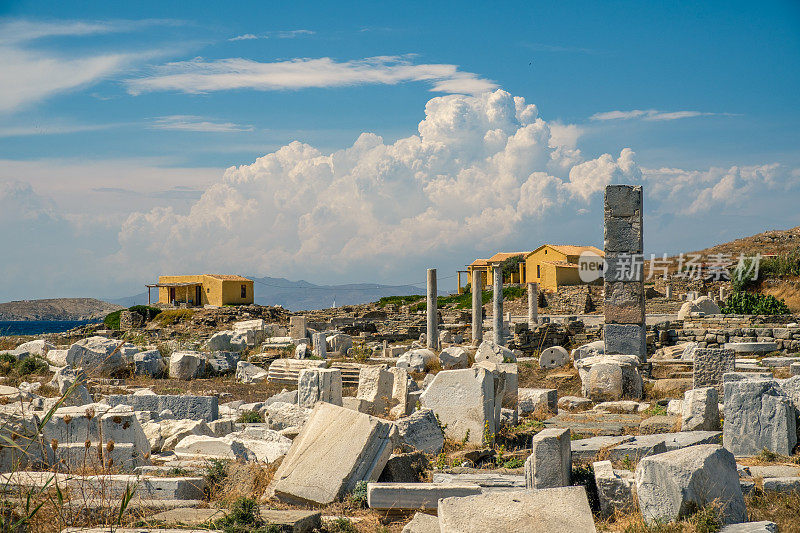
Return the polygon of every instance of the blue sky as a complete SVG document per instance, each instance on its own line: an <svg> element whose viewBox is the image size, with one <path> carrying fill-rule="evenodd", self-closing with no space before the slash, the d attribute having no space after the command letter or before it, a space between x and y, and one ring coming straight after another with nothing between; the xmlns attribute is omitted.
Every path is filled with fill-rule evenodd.
<svg viewBox="0 0 800 533"><path fill-rule="evenodd" d="M450 272L477 257L512 248L531 249L545 241L602 244L598 207L605 182L640 181L648 192L646 247L654 253L686 251L767 229L798 226L800 56L800 3L509 2L482 5L459 2L353 3L194 2L190 4L5 2L0 5L0 109L0 218L4 228L0 243L29 260L5 266L0 299L87 295L113 297L131 294L160 272L182 269L305 278L313 282L413 282L428 265ZM296 140L311 149L277 152L281 168L253 163ZM510 139L533 135L525 148L542 156L519 155ZM536 125L531 110L524 113L514 97L536 106ZM382 137L380 141L356 142L365 131ZM479 95L499 89L505 96L491 101ZM409 138L422 138L422 148L407 149ZM516 116L509 121L497 115L516 106ZM333 171L319 173L320 156Z"/></svg>

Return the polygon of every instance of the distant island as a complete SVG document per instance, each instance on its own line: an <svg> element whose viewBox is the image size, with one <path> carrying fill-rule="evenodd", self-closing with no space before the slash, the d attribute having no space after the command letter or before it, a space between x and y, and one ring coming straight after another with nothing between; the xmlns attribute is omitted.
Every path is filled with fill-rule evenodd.
<svg viewBox="0 0 800 533"><path fill-rule="evenodd" d="M111 312L122 309L121 306L92 298L59 298L55 299L27 300L0 303L0 321L30 321L34 320L71 321L89 320L96 318L101 318Z"/></svg>

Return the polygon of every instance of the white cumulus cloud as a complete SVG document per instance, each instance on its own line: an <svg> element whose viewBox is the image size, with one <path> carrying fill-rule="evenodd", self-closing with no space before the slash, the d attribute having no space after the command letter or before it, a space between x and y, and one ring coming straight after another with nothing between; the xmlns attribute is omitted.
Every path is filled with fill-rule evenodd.
<svg viewBox="0 0 800 533"><path fill-rule="evenodd" d="M420 277L405 273L409 266L446 253L470 257L468 250L501 248L516 236L537 233L546 219L571 207L584 208L599 197L604 186L614 181L639 182L642 176L629 149L587 160L577 150L556 144L549 125L539 117L537 107L500 89L474 96L450 95L430 99L416 134L387 145L378 135L363 133L351 147L328 154L296 141L249 164L227 169L219 181L208 188L187 214L165 207L129 215L119 234L121 249L111 261L129 265L143 264L166 271L187 269L187 259L195 269L257 273L290 273L320 278L319 271L368 276L373 279Z"/></svg>
<svg viewBox="0 0 800 533"><path fill-rule="evenodd" d="M707 170L686 170L673 168L643 169L643 178L649 192L653 197L661 199L661 203L672 213L693 215L714 209L745 206L747 202L759 197L766 193L787 191L798 187L797 175L798 169L789 169L777 163L760 165L740 166L725 168L713 167Z"/></svg>

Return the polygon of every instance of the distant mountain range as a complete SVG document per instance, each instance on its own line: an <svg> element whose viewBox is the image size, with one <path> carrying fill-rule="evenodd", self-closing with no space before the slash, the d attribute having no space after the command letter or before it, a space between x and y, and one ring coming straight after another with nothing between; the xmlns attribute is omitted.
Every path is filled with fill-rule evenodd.
<svg viewBox="0 0 800 533"><path fill-rule="evenodd" d="M329 308L333 306L354 305L376 301L381 297L425 294L425 289L412 285L390 285L372 284L316 285L303 280L293 281L283 278L259 277L247 276L254 281L255 303L262 305L280 305L291 311L311 310ZM111 303L126 307L147 304L147 293L145 292L129 297L107 300ZM153 291L153 298L157 298L156 291Z"/></svg>

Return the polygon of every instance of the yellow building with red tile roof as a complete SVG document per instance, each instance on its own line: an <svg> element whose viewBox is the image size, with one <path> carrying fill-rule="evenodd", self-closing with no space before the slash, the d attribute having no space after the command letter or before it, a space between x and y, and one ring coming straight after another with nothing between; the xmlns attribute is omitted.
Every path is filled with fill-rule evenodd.
<svg viewBox="0 0 800 533"><path fill-rule="evenodd" d="M211 305L215 306L232 305L244 305L254 303L254 281L238 275L210 274L202 275L179 275L159 276L158 284L148 285L148 303L150 299L150 289L158 288L158 303L165 305L177 305L198 306Z"/></svg>
<svg viewBox="0 0 800 533"><path fill-rule="evenodd" d="M583 283L579 275L578 261L582 253L591 253L603 259L604 251L593 246L558 245L545 244L526 255L522 274L522 278L525 283L533 282L538 283L541 290L556 291L560 285L577 285Z"/></svg>

